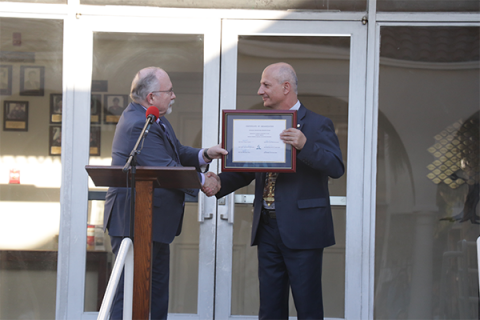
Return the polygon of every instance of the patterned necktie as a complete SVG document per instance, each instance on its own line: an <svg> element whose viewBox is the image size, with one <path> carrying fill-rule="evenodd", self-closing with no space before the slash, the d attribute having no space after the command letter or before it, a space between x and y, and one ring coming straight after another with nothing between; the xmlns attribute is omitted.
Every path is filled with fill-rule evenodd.
<svg viewBox="0 0 480 320"><path fill-rule="evenodd" d="M266 176L265 187L264 186L263 198L267 204L267 206L271 206L271 205L275 200L274 196L275 192L275 185L278 174L279 173L273 172L268 172Z"/></svg>
<svg viewBox="0 0 480 320"><path fill-rule="evenodd" d="M162 128L166 135L167 139L169 142L175 154L175 161L178 163L180 163L178 154L174 144L170 136L166 126L160 118L159 121L159 122Z"/></svg>

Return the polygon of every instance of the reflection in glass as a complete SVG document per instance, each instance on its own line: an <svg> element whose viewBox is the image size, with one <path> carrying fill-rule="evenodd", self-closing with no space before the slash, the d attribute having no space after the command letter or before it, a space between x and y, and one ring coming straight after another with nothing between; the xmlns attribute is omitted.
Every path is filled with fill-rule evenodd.
<svg viewBox="0 0 480 320"><path fill-rule="evenodd" d="M172 114L167 116L175 131L176 136L182 144L199 148L201 143L203 84L203 35L103 33L95 33L94 38L91 111L91 129L90 158L89 165L111 165L111 149L116 123L121 114L115 115L109 111L105 103L109 106L115 103L114 99L118 98L123 106L129 105L130 86L135 75L140 69L150 66L162 67L169 75L175 89L176 98ZM190 199L185 205L185 213L181 235L170 245L170 290L169 313L197 313L197 306L199 245L199 225L197 219L197 199ZM113 266L113 259L108 234L99 230L103 223L103 212L105 188L96 188L91 184L89 190L89 214L85 231L87 235L87 258L85 304L85 311L98 311L106 287L102 277L108 277Z"/></svg>
<svg viewBox="0 0 480 320"><path fill-rule="evenodd" d="M269 1L247 0L211 0L207 1L203 0L184 1L172 0L80 0L80 4L103 5L124 5L151 6L181 8L203 8L226 9L241 9L274 10L301 10L324 11L365 11L367 0L313 0L281 0Z"/></svg>
<svg viewBox="0 0 480 320"><path fill-rule="evenodd" d="M476 241L480 231L479 198L479 73L479 27L386 27L381 29L381 52L378 130L376 229L375 302L375 319L478 319L479 304Z"/></svg>
<svg viewBox="0 0 480 320"><path fill-rule="evenodd" d="M420 0L413 1L407 0L377 0L377 11L400 12L480 12L480 2L477 0L450 0L442 1Z"/></svg>
<svg viewBox="0 0 480 320"><path fill-rule="evenodd" d="M5 126L4 119L6 108L17 104L24 107L12 117L8 114L9 121L14 130L7 130L3 127L0 136L0 216L0 319L51 319L55 317L56 273L60 211L61 160L59 155L49 155L49 135L50 93L62 93L63 22L59 20L0 18L0 34L2 38L0 45L2 70L11 71L4 74L7 86L0 90L1 125ZM20 71L23 66L33 66L44 71L44 86L41 95L20 95ZM18 33L22 35L22 45L18 46L15 41L5 41L5 35L14 36Z"/></svg>
<svg viewBox="0 0 480 320"><path fill-rule="evenodd" d="M344 163L347 164L348 104L350 45L350 37L342 37L240 36L238 46L237 102L236 109L264 109L262 100L257 94L263 69L269 64L281 61L289 63L294 67L298 78L298 98L308 109L330 118L333 122L339 139ZM258 315L258 284L256 247L250 247L252 207L238 204L235 207L232 283L232 315ZM344 318L345 243L345 207L332 207L336 239L336 245L325 249L323 259L323 291L330 293L324 295L325 317ZM346 174L339 179L330 179L329 188L331 196L346 196L346 191ZM254 193L253 183L245 190L239 190L235 193ZM290 294L290 316L295 316L296 312ZM276 55L275 59L270 57L273 51Z"/></svg>
<svg viewBox="0 0 480 320"><path fill-rule="evenodd" d="M0 0L0 2L11 2L30 3L36 3L61 4L67 4L67 0Z"/></svg>

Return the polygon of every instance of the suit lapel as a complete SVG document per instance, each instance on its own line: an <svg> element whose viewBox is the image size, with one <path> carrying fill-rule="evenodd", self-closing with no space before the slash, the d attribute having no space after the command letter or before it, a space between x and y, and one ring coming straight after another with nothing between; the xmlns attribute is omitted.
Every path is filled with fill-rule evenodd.
<svg viewBox="0 0 480 320"><path fill-rule="evenodd" d="M303 126L305 122L304 120L306 115L306 110L307 110L302 103L298 111L297 112L297 129L302 130Z"/></svg>
<svg viewBox="0 0 480 320"><path fill-rule="evenodd" d="M165 134L166 138L168 141L175 157L175 161L179 163L180 163L180 160L175 144L172 139L173 133L169 130L170 127L167 119L161 119L159 124Z"/></svg>

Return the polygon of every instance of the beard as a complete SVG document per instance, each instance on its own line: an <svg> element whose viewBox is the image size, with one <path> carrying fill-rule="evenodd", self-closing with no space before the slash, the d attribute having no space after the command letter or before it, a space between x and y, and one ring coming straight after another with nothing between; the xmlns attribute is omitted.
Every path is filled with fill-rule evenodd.
<svg viewBox="0 0 480 320"><path fill-rule="evenodd" d="M168 108L166 112L167 115L171 114L173 110L172 106L175 102L175 100L172 100L169 104Z"/></svg>

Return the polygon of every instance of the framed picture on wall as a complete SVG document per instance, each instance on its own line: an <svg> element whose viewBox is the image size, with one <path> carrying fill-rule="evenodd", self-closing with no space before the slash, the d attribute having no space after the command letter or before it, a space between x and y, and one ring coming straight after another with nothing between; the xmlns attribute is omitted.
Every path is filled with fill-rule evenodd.
<svg viewBox="0 0 480 320"><path fill-rule="evenodd" d="M28 101L4 101L4 123L3 127L4 131L28 131L28 105L29 105Z"/></svg>
<svg viewBox="0 0 480 320"><path fill-rule="evenodd" d="M61 123L62 121L62 94L50 94L50 123Z"/></svg>
<svg viewBox="0 0 480 320"><path fill-rule="evenodd" d="M100 151L101 133L100 126L91 126L90 129L90 150L89 152L91 156L100 156Z"/></svg>
<svg viewBox="0 0 480 320"><path fill-rule="evenodd" d="M127 107L128 101L128 96L126 95L109 94L104 96L104 123L109 124L114 124L118 123L118 121L123 111Z"/></svg>
<svg viewBox="0 0 480 320"><path fill-rule="evenodd" d="M92 94L91 97L91 121L89 121L93 124L96 124L100 123L101 115L102 104L101 101L101 94Z"/></svg>
<svg viewBox="0 0 480 320"><path fill-rule="evenodd" d="M20 66L20 96L44 96L44 80L45 66Z"/></svg>
<svg viewBox="0 0 480 320"><path fill-rule="evenodd" d="M94 92L108 92L108 81L106 80L92 80L91 91Z"/></svg>
<svg viewBox="0 0 480 320"><path fill-rule="evenodd" d="M53 156L61 155L61 133L62 127L60 126L50 126L49 129L49 155L55 155Z"/></svg>
<svg viewBox="0 0 480 320"><path fill-rule="evenodd" d="M12 65L0 65L0 95L11 95L12 93Z"/></svg>

